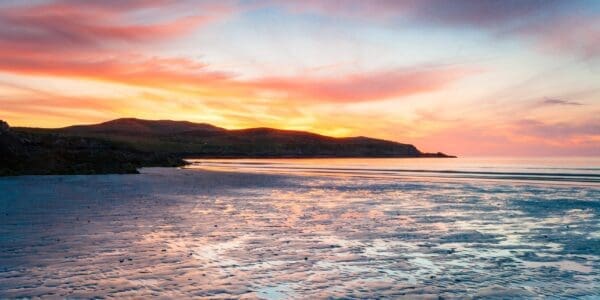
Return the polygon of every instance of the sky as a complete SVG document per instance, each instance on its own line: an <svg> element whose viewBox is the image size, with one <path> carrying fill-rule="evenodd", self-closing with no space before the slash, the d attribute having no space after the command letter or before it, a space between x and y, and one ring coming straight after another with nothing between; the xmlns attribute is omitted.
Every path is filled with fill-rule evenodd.
<svg viewBox="0 0 600 300"><path fill-rule="evenodd" d="M0 117L13 126L52 127L96 123L123 117L182 120L207 123L231 129L262 127L309 131L332 136L367 136L414 144L422 151L440 151L461 156L490 155L530 156L539 155L600 156L600 1L566 0L438 0L296 0L223 0L219 1L131 0L79 1L61 0L0 0Z"/></svg>

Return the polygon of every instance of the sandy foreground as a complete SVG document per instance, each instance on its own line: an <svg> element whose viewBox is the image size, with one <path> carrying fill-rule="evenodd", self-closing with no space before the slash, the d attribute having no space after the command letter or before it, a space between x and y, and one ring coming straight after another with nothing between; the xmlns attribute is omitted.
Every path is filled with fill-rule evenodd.
<svg viewBox="0 0 600 300"><path fill-rule="evenodd" d="M0 298L33 297L64 298L159 297L266 298L272 299L344 297L353 298L391 297L427 298L501 295L519 297L535 296L600 297L600 190L593 186L581 186L503 182L405 180L351 176L337 176L256 174L194 170L149 168L138 175L59 176L26 176L0 179Z"/></svg>

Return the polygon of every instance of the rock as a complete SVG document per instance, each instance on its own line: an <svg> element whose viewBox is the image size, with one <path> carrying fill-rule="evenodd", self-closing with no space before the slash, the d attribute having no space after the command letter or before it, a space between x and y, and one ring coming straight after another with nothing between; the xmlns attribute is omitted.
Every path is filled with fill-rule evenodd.
<svg viewBox="0 0 600 300"><path fill-rule="evenodd" d="M0 134L7 133L9 132L10 128L10 127L7 122L6 122L2 120L0 120Z"/></svg>

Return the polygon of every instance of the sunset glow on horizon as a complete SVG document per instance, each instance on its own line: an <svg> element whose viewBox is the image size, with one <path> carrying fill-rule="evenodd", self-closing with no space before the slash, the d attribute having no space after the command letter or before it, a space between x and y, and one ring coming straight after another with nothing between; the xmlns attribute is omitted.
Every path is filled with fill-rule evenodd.
<svg viewBox="0 0 600 300"><path fill-rule="evenodd" d="M98 1L0 1L0 117L12 126L51 127L96 123L124 117L181 120L208 123L230 129L262 127L309 131L332 136L367 136L414 144L422 151L440 151L457 155L600 155L600 1L477 1L467 0L445 1L327 0L297 1L192 1L150 0Z"/></svg>

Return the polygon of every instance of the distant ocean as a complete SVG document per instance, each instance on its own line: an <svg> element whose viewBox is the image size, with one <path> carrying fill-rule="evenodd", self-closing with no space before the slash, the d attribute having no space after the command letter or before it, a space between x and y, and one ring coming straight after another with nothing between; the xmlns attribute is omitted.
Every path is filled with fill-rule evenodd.
<svg viewBox="0 0 600 300"><path fill-rule="evenodd" d="M224 170L234 170L248 172L299 174L319 174L355 176L412 178L421 180L436 179L490 179L524 181L561 181L575 183L600 183L600 157L475 157L473 158L455 158L451 159L429 158L363 158L311 159L255 159L223 160L219 159L207 160L188 160L193 163L192 168L208 168Z"/></svg>
<svg viewBox="0 0 600 300"><path fill-rule="evenodd" d="M594 299L600 297L600 158L427 158L419 159L233 159L190 160L193 164L183 169L147 168L139 175L55 176L0 177L0 298L30 297L71 298L118 297L149 298L153 297L174 298L194 297L286 299L293 298L462 298L466 297L531 298L542 297Z"/></svg>

